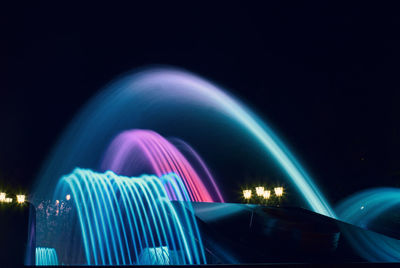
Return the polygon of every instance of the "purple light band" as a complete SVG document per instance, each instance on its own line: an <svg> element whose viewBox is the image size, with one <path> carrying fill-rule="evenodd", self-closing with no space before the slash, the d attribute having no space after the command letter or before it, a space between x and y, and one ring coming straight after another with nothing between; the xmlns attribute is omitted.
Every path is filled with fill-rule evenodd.
<svg viewBox="0 0 400 268"><path fill-rule="evenodd" d="M211 182L208 186L213 194L211 194L196 171L182 153L172 144L160 135L155 132L148 130L129 130L121 133L114 139L106 151L102 164L102 170L111 170L117 174L126 175L140 175L131 173L146 171L153 173L159 176L173 172L177 174L182 180L189 194L191 201L202 202L224 202L221 194L211 174L207 168L204 162L200 157L188 144L184 144L185 150L191 154L200 165L206 175L207 180ZM171 189L169 185L165 185L166 190L170 199L174 200L178 199Z"/></svg>

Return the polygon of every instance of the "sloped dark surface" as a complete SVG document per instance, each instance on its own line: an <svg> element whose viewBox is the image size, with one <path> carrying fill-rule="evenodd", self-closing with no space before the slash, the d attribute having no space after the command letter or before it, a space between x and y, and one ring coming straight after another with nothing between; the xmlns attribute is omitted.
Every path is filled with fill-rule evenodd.
<svg viewBox="0 0 400 268"><path fill-rule="evenodd" d="M307 263L350 263L367 261L356 249L349 239L349 237L372 232L301 208L279 207L269 207L257 205L209 203L193 203L194 210L203 236L203 240L208 253L209 263Z"/></svg>

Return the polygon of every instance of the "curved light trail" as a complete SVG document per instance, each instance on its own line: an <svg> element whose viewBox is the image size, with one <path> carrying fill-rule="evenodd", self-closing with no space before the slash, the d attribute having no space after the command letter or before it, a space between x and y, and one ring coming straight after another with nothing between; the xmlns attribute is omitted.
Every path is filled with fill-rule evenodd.
<svg viewBox="0 0 400 268"><path fill-rule="evenodd" d="M96 168L100 161L100 156L104 150L109 140L122 131L135 128L152 129L160 123L155 120L149 120L150 116L176 116L177 122L182 115L181 111L177 113L177 107L185 106L189 107L185 116L190 116L191 107L206 107L209 113L222 114L241 127L257 141L265 151L267 155L271 155L278 165L286 173L308 205L314 211L335 218L335 214L315 183L280 140L264 122L244 105L215 85L197 76L182 70L170 68L153 68L127 75L111 84L97 96L93 98L75 118L61 138L40 173L36 191L37 196L45 196L54 189L58 177L69 172L76 166L82 166L90 168ZM170 122L172 129L175 122ZM189 124L194 123L189 120Z"/></svg>
<svg viewBox="0 0 400 268"><path fill-rule="evenodd" d="M147 130L131 130L123 132L116 137L109 146L105 153L102 165L102 170L111 170L118 174L135 174L135 170L139 170L144 166L148 166L145 172L159 176L173 172L181 178L189 194L189 201L204 202L224 202L221 194L215 182L210 173L208 173L207 179L211 181L210 187L206 187L202 180L188 161L177 148L160 135L153 131ZM166 190L171 200L177 200L173 190L168 187ZM189 147L191 150L206 168L200 157Z"/></svg>
<svg viewBox="0 0 400 268"><path fill-rule="evenodd" d="M395 207L400 205L400 189L396 188L376 188L363 191L355 194L344 200L337 205L336 210L338 218L346 222L368 229L368 225L371 221L376 219L385 212ZM400 241L386 236L371 232L361 232L363 233L346 234L357 251L366 259L373 262L400 262Z"/></svg>

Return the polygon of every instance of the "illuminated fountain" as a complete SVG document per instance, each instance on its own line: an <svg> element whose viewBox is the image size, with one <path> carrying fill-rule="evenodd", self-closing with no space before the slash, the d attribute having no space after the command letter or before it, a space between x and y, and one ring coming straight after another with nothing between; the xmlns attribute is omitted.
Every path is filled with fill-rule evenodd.
<svg viewBox="0 0 400 268"><path fill-rule="evenodd" d="M193 214L190 203L171 203L171 200L213 202L212 194L216 201L223 202L222 196L210 172L201 158L190 146L182 141L177 141L184 149L203 176L203 181L188 161L177 148L157 133L147 130L133 130L123 132L113 140L104 155L102 163L103 174L76 168L73 173L61 178L56 189L52 203L44 208L42 202L39 206L38 221L50 226L38 233L38 244L55 247L51 249L40 247L35 251L38 265L53 263L57 251L64 264L120 265L133 264L201 264L206 262L200 235ZM117 174L154 174L158 175L143 175L137 178L116 175Z"/></svg>
<svg viewBox="0 0 400 268"><path fill-rule="evenodd" d="M59 264L57 256L57 254L54 248L47 248L37 247L36 250L36 258L35 265L38 266L48 266L57 265Z"/></svg>
<svg viewBox="0 0 400 268"><path fill-rule="evenodd" d="M81 227L69 226L76 239L68 239L68 244L60 246L60 241L48 242L55 236L39 236L38 245L55 248L60 258L71 264L135 264L149 260L149 256L174 256L167 261L176 264L196 264L205 262L200 235L188 208L184 209L182 203L172 205L170 200L213 202L225 202L211 173L199 155L186 141L200 149L205 143L214 151L227 153L215 161L233 154L226 151L239 141L246 147L261 148L263 157L274 163L297 189L305 204L314 211L329 216L336 217L331 208L312 180L271 129L245 106L213 84L185 71L169 68L154 68L127 75L111 84L85 106L69 126L55 147L40 173L35 191L36 205L45 200L60 200L64 196L70 196L75 208L74 215L78 215L78 219L70 219L72 224L79 222ZM152 229L147 230L142 225L148 226L137 213L144 213L140 206L152 207L161 214L147 215ZM161 218L166 202L171 211L181 211L168 224ZM78 169L58 182L61 177L77 167L83 167L106 172L102 174ZM185 226L188 237L179 232L179 228L170 232L169 228L180 226ZM144 173L158 176L143 176L129 180L130 176L139 176ZM78 251L85 252L84 256L68 256ZM167 140L157 133L178 138ZM163 199L165 204L150 198L151 196ZM187 247L181 245L185 239L189 241ZM140 193L127 191L136 187ZM166 175L172 171L178 176ZM234 143L226 137L234 138ZM58 206L53 210L58 213ZM52 197L57 186L56 195ZM162 232L164 227L166 237Z"/></svg>
<svg viewBox="0 0 400 268"><path fill-rule="evenodd" d="M165 136L172 136L181 138L198 148L204 148L198 144L207 139L215 151L222 151L233 148L222 144L227 137L236 138L235 142L241 140L246 147L250 144L261 149L265 159L274 163L294 186L298 193L302 197L304 204L314 211L335 218L335 214L314 182L269 126L236 99L225 92L215 85L197 76L182 70L170 68L153 68L126 75L110 85L86 105L72 122L64 133L45 164L39 176L35 192L38 199L43 200L53 192L59 177L69 172L78 166L97 170L103 153L106 149L109 141L123 131L131 129L151 129ZM229 152L225 155L234 155Z"/></svg>
<svg viewBox="0 0 400 268"><path fill-rule="evenodd" d="M192 160L192 163L197 163L201 168L203 175L202 180L190 163L177 148L161 136L153 131L145 130L133 130L126 131L117 136L110 145L106 152L102 165L102 171L111 170L118 174L129 175L133 175L146 173L155 174L159 176L173 172L181 178L189 195L189 201L204 202L224 202L223 198L210 172L198 154L187 144L180 140L178 144L185 146L184 149L191 154L196 161ZM178 200L172 189L166 188L167 192L171 200Z"/></svg>
<svg viewBox="0 0 400 268"><path fill-rule="evenodd" d="M201 237L191 209L191 203L185 202L170 202L164 187L167 185L172 190L179 200L188 200L188 194L179 177L173 173L164 175L160 177L145 175L138 178L119 176L110 171L103 173L96 173L90 170L76 169L72 174L62 177L57 187L54 198L59 198L70 194L77 218L71 218L72 224L67 233L68 237L54 238L53 245L58 253L59 259L71 264L105 265L110 264L118 265L137 264L202 264L206 263ZM84 262L80 256L84 252Z"/></svg>
<svg viewBox="0 0 400 268"><path fill-rule="evenodd" d="M202 242L191 206L205 206L204 211L213 210L212 204L186 202L186 201L217 202L232 201L224 195L224 199L218 187L233 183L227 179L221 180L221 173L215 172L216 161L223 166L228 166L232 176L248 158L264 167L271 163L292 184L305 205L314 212L336 218L336 214L312 179L270 127L242 103L215 85L197 76L182 70L171 68L153 68L125 75L109 85L89 102L73 120L58 142L41 170L35 190L36 205L45 200L59 201L63 197L74 206L70 229L71 238L59 240L56 236L49 235L38 240L38 245L48 249L36 251L44 256L57 252L59 259L71 264L206 264ZM338 208L339 219L361 226L374 218L396 201L398 194L384 189L386 199L378 198L371 191L368 196L358 196ZM364 259L375 261L399 261L397 242L374 233L362 233L342 226L344 235ZM375 212L366 217L359 214L358 200L371 201L365 208L376 208ZM250 206L245 205L231 211L226 209L230 204L215 204L232 217L237 211L248 210ZM211 151L212 161L206 158L216 176L216 182L202 159L207 151ZM283 188L277 187L274 192L278 198L283 194ZM271 192L261 196L261 188L257 198L270 198ZM248 201L251 197L251 190L243 194ZM52 210L58 215L59 204ZM233 154L239 161L231 161ZM74 169L81 166L89 169ZM198 150L198 154L188 143ZM162 137L179 137L166 139Z"/></svg>

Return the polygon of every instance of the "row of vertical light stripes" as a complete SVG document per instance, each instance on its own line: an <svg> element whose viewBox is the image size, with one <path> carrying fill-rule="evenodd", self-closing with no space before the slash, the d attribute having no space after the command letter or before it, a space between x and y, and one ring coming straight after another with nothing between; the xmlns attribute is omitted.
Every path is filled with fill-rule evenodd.
<svg viewBox="0 0 400 268"><path fill-rule="evenodd" d="M58 260L56 252L54 248L50 248L38 247L36 248L35 257L35 263L38 267L39 266L58 265Z"/></svg>
<svg viewBox="0 0 400 268"><path fill-rule="evenodd" d="M81 232L87 265L123 265L142 264L140 255L145 251L153 248L166 247L171 254L171 262L175 264L202 264L206 263L201 237L190 204L181 202L173 203L168 198L165 188L173 189L179 200L187 200L187 192L180 178L175 174L171 173L161 177L145 175L136 178L119 176L110 171L103 173L97 173L90 170L77 168L69 175L65 176L61 179L55 192L55 196L63 196L67 193L71 193L77 211L79 224L76 228L80 228ZM67 241L62 245L68 251L73 253L76 248ZM155 254L156 257L163 255ZM162 259L160 263L166 262Z"/></svg>

